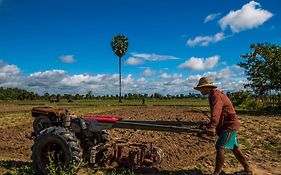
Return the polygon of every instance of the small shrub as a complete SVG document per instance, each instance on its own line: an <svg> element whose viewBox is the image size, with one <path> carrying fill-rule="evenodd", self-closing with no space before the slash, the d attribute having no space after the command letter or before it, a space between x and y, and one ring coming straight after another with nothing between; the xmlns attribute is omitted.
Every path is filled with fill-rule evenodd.
<svg viewBox="0 0 281 175"><path fill-rule="evenodd" d="M82 166L83 162L71 162L66 166L62 165L62 163L60 162L55 162L55 160L58 160L59 154L56 154L55 156L54 152L50 152L48 157L49 159L49 165L47 165L47 170L49 171L49 175L72 175L76 174L80 167ZM58 157L55 157L56 156Z"/></svg>
<svg viewBox="0 0 281 175"><path fill-rule="evenodd" d="M264 108L264 103L261 102L256 100L250 99L252 100L248 99L250 100L245 101L241 104L238 106L245 109L253 110L256 110Z"/></svg>
<svg viewBox="0 0 281 175"><path fill-rule="evenodd" d="M230 93L228 95L230 99L231 99L234 106L238 106L247 101L248 101L251 96L251 92L247 91L240 91L236 92Z"/></svg>

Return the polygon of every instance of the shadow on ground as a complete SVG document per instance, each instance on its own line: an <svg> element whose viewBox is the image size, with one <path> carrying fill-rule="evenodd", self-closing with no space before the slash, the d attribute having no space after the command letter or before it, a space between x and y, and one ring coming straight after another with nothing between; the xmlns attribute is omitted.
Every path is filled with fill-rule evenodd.
<svg viewBox="0 0 281 175"><path fill-rule="evenodd" d="M106 175L110 175L114 174L116 175L120 174L125 175L123 174L146 175L211 175L209 174L204 174L201 170L197 169L184 170L166 171L160 171L156 168L152 167L150 168L143 168L134 170L130 170L122 168L112 169L104 169L103 171ZM4 173L0 171L0 174L7 175L17 174L20 175L29 175L36 174L32 169L32 163L30 162L18 161L12 160L9 160L5 161L0 161L0 169L5 169ZM220 175L241 175L244 173L240 172L236 172L232 174L230 174L222 172Z"/></svg>
<svg viewBox="0 0 281 175"><path fill-rule="evenodd" d="M269 109L257 110L236 110L238 115L245 115L260 116L279 116L281 113L281 109L273 108L271 109L270 107Z"/></svg>
<svg viewBox="0 0 281 175"><path fill-rule="evenodd" d="M30 174L34 174L32 170L32 166L31 162L18 161L12 160L2 160L4 161L0 161L0 168L5 170L4 172L0 172L0 174L6 175L15 174L21 174L25 175Z"/></svg>
<svg viewBox="0 0 281 175"><path fill-rule="evenodd" d="M123 168L117 169L113 169L115 170L110 169L104 170L106 175L119 174L126 174L143 175L212 175L210 174L204 174L201 170L194 168L195 169L185 170L165 171L160 171L156 168L152 168L154 167L150 168L143 168L134 170L133 173L129 170L124 170ZM221 172L220 175L243 175L243 173L241 172L229 173Z"/></svg>
<svg viewBox="0 0 281 175"><path fill-rule="evenodd" d="M134 170L135 171L126 170L122 168L118 169L108 169L104 171L106 175L117 174L126 174L143 175L203 175L202 171L197 169L188 170L184 170L166 171L160 171L156 168L145 168Z"/></svg>

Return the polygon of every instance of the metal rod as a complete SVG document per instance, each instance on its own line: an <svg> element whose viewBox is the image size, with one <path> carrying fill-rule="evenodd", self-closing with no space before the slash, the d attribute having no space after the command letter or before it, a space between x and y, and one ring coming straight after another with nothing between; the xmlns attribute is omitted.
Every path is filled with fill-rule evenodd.
<svg viewBox="0 0 281 175"><path fill-rule="evenodd" d="M160 120L156 121L150 120L122 120L122 122L131 123L139 123L159 125L178 126L185 126L183 125L192 126L197 126L203 123L201 122L203 121L170 121Z"/></svg>
<svg viewBox="0 0 281 175"><path fill-rule="evenodd" d="M174 126L168 125L164 125L150 124L146 123L122 121L118 121L112 125L112 128L119 128L130 129L147 130L156 131L173 132L181 132L196 133L200 130L199 129L187 127Z"/></svg>

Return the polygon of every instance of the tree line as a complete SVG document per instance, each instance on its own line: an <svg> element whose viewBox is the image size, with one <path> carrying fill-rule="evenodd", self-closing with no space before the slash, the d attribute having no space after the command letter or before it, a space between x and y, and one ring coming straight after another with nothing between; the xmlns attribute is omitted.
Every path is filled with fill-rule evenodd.
<svg viewBox="0 0 281 175"><path fill-rule="evenodd" d="M37 93L17 88L6 88L0 87L0 100L44 100L52 102L58 102L62 100L65 100L69 102L72 102L76 100L118 100L120 95L94 95L91 90L84 94L62 94L64 95L58 94L50 94L46 92L42 95L37 94ZM240 106L245 108L252 109L263 108L264 106L281 107L281 94L262 95L262 96L254 94L253 91L238 91L236 92L226 92L226 95L231 98L234 106ZM129 93L125 93L121 98L125 100L132 100L155 99L161 99L165 100L174 99L180 99L205 98L207 97L200 94L193 94L195 93L172 95L162 95L159 93L147 94Z"/></svg>
<svg viewBox="0 0 281 175"><path fill-rule="evenodd" d="M72 94L50 94L47 92L42 95L40 95L34 92L25 90L24 89L14 88L6 88L0 87L0 100L45 100L53 102L58 102L63 99L69 101L85 99L119 99L119 95L94 95L91 90L90 92L89 90L86 94L80 94L78 93L74 95ZM195 98L202 98L204 97L199 94L195 94L191 93L187 94L172 95L166 94L168 95L162 95L159 93L148 94L130 93L125 93L121 98L123 99L132 100L151 99L174 99Z"/></svg>
<svg viewBox="0 0 281 175"><path fill-rule="evenodd" d="M0 100L34 100L39 98L40 96L36 93L28 91L23 89L15 88L6 88L0 87Z"/></svg>

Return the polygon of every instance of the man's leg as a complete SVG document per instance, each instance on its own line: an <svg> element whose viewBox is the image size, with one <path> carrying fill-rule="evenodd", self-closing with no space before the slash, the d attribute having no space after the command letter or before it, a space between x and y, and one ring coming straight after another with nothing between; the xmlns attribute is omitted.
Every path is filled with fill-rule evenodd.
<svg viewBox="0 0 281 175"><path fill-rule="evenodd" d="M252 171L252 170L245 157L242 153L239 148L236 148L232 150L232 151L239 162L241 163L245 170L249 175L254 173Z"/></svg>
<svg viewBox="0 0 281 175"><path fill-rule="evenodd" d="M214 171L213 175L219 175L219 172L220 174L222 168L224 164L225 155L224 154L224 148L222 147L217 147L216 150L217 150L216 154L216 158L215 173Z"/></svg>

